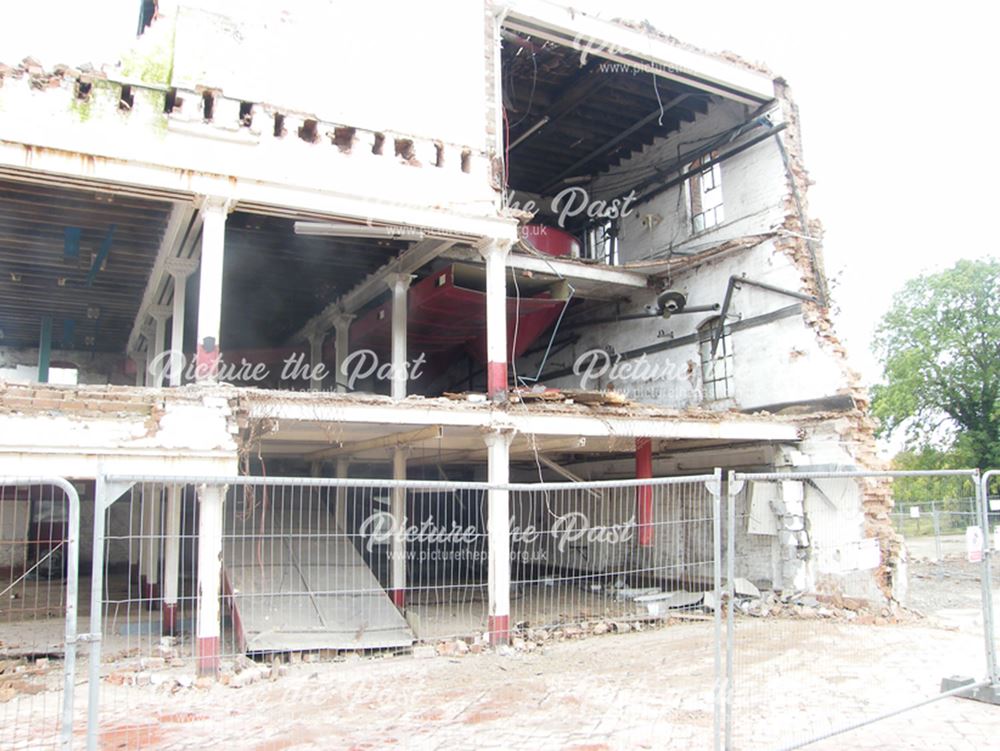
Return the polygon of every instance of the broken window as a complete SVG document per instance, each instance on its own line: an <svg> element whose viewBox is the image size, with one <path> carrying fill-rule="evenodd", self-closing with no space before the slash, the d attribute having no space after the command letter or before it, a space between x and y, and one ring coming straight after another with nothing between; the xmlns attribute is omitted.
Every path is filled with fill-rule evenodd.
<svg viewBox="0 0 1000 751"><path fill-rule="evenodd" d="M720 166L716 159L718 153L714 152L708 157L697 160L690 165L688 170L691 175L687 183L693 232L698 233L721 224L724 219L724 214ZM707 162L708 166L703 167Z"/></svg>
<svg viewBox="0 0 1000 751"><path fill-rule="evenodd" d="M715 401L733 397L733 352L730 332L726 328L719 316L705 322L699 327L698 332L704 396L704 401Z"/></svg>
<svg viewBox="0 0 1000 751"><path fill-rule="evenodd" d="M615 265L618 260L618 229L616 221L611 220L606 221L591 225L585 232L584 257L609 265Z"/></svg>

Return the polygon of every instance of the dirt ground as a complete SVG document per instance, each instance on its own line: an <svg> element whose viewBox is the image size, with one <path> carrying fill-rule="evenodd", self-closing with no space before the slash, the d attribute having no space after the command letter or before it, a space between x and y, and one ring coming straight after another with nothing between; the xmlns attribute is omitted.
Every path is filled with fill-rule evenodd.
<svg viewBox="0 0 1000 751"><path fill-rule="evenodd" d="M714 669L713 624L710 619L598 636L555 638L494 652L422 656L433 649L414 650L414 655L340 656L333 660L259 664L246 661L228 685L193 678L190 660L129 657L105 668L101 692L102 748L347 749L613 749L642 748L711 749L713 744ZM983 676L984 650L977 570L957 557L938 563L917 558L910 565L911 599L923 616L880 625L861 625L834 618L738 618L735 630L732 699L734 749L778 749L935 695L946 675ZM994 747L1000 734L1000 708L963 699L948 699L810 746L814 749L980 749ZM33 690L0 700L0 748L34 748L53 738L59 692ZM60 662L51 660L48 667L30 662L0 676L56 689ZM77 744L84 744L86 654L81 655L75 698Z"/></svg>

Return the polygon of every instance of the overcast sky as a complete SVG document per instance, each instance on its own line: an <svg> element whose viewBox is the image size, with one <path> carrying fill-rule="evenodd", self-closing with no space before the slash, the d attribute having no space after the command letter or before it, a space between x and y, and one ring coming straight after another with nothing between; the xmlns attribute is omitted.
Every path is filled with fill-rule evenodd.
<svg viewBox="0 0 1000 751"><path fill-rule="evenodd" d="M753 61L762 61L789 82L801 113L806 166L817 184L809 191L810 216L821 219L826 229L824 252L840 313L836 323L855 363L870 383L881 373L869 351L873 328L905 280L924 271L946 268L959 259L1000 255L990 225L995 209L993 184L999 163L995 132L998 125L993 82L997 71L995 35L1000 15L985 3L847 2L820 4L784 1L752 3L704 0L682 3L657 0L628 0L587 5L606 9L602 15L646 18L663 32L713 51L730 50Z"/></svg>

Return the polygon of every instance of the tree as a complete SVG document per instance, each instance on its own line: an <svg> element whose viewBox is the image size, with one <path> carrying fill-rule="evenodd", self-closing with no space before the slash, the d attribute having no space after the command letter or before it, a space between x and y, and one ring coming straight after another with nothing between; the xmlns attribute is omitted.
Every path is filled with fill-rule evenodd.
<svg viewBox="0 0 1000 751"><path fill-rule="evenodd" d="M894 296L893 304L876 329L874 349L884 369L884 382L873 389L873 414L881 421L880 433L887 435L904 425L910 448L936 446L963 456L980 469L1000 467L1000 286L1000 262L996 258L977 261L961 261L949 270L912 279Z"/></svg>

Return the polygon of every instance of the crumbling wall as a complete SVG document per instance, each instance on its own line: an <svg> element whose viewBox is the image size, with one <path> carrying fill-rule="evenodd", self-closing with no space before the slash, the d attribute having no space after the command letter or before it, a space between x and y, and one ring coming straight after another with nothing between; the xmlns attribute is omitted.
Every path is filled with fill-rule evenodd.
<svg viewBox="0 0 1000 751"><path fill-rule="evenodd" d="M51 352L51 362L61 367L73 367L77 369L77 384L107 384L128 385L133 380L124 374L123 356L119 354L57 349ZM36 348L25 349L6 347L0 347L0 380L11 382L34 382L37 378L38 352Z"/></svg>

